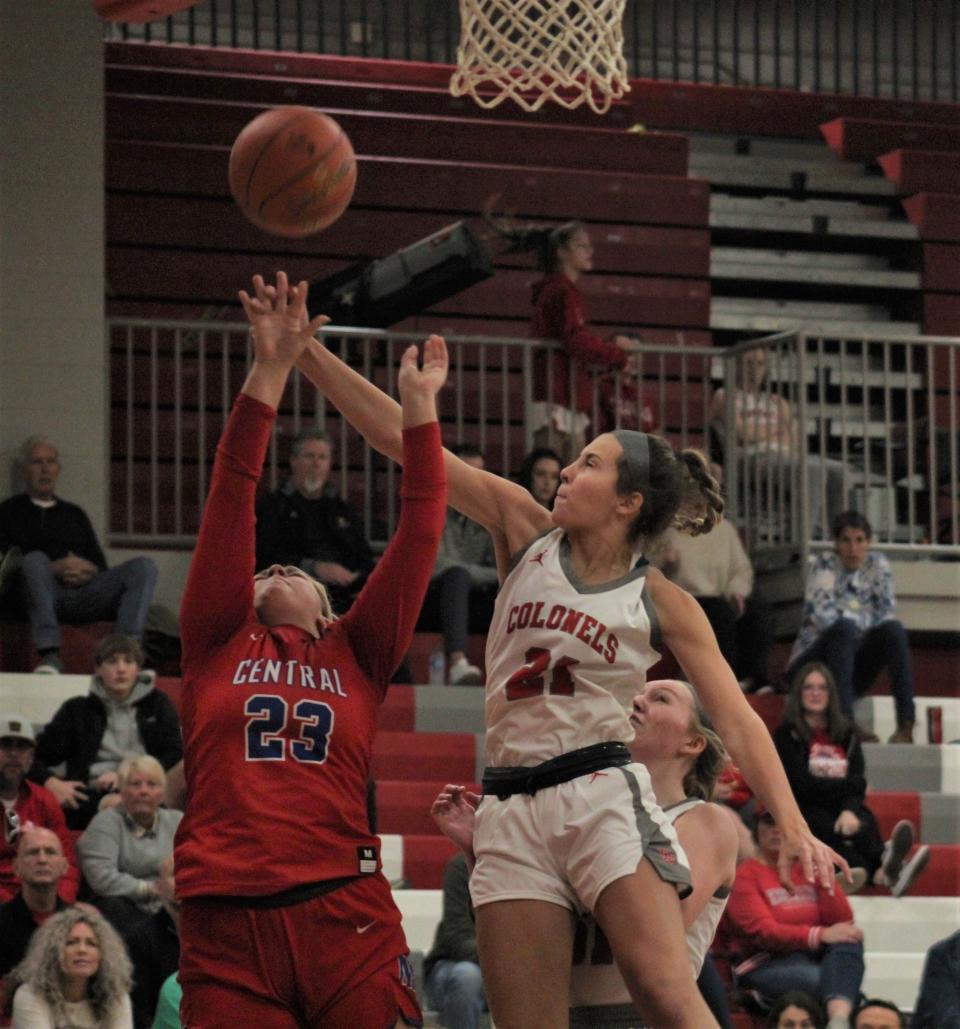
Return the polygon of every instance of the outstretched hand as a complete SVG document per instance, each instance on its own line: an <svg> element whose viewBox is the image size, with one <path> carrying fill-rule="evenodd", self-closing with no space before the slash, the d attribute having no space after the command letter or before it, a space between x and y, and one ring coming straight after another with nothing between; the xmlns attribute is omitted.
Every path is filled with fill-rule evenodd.
<svg viewBox="0 0 960 1029"><path fill-rule="evenodd" d="M423 356L422 365L418 366L418 349L416 345L409 346L402 355L398 379L398 387L401 397L415 393L428 397L434 397L443 386L447 377L449 362L446 344L442 336L432 335L423 343Z"/></svg>
<svg viewBox="0 0 960 1029"><path fill-rule="evenodd" d="M321 327L330 321L324 314L309 320L306 304L309 284L304 280L293 286L289 285L285 271L278 271L275 285L267 284L259 274L253 277L253 297L242 289L238 294L251 327L256 360L265 363L275 363L292 367L309 341Z"/></svg>
<svg viewBox="0 0 960 1029"><path fill-rule="evenodd" d="M430 812L439 829L465 852L469 857L473 857L473 837L476 808L482 798L478 795L466 790L465 786L447 784L432 804Z"/></svg>
<svg viewBox="0 0 960 1029"><path fill-rule="evenodd" d="M810 883L818 882L824 889L832 890L835 882L835 866L839 866L843 876L848 882L852 880L849 866L846 860L812 834L805 825L802 830L792 833L782 832L782 841L779 853L778 868L780 881L791 893L795 889L791 874L791 869L794 861L799 861L805 880Z"/></svg>

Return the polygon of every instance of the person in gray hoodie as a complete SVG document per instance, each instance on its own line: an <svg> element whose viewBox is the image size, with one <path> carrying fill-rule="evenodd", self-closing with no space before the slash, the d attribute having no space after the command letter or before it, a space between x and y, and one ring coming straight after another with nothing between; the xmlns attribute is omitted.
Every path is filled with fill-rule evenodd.
<svg viewBox="0 0 960 1029"><path fill-rule="evenodd" d="M84 830L107 797L107 804L117 802L117 771L123 759L147 754L156 758L166 771L182 758L182 741L179 717L169 698L156 687L154 672L141 670L143 655L138 641L115 633L103 639L94 657L95 669L88 694L66 700L38 736L34 763L28 778L48 788L62 805L69 829ZM63 774L53 774L52 767L64 766Z"/></svg>

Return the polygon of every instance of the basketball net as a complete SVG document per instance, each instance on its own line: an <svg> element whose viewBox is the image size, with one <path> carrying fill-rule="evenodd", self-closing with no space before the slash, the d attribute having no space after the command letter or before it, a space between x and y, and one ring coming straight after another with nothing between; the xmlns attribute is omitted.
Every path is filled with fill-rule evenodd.
<svg viewBox="0 0 960 1029"><path fill-rule="evenodd" d="M623 50L622 24L625 0L460 0L461 36L457 54L458 68L451 78L450 91L455 96L469 95L483 108L493 108L509 97L526 111L538 111L548 99L572 110L585 102L595 113L602 114L629 90Z"/></svg>

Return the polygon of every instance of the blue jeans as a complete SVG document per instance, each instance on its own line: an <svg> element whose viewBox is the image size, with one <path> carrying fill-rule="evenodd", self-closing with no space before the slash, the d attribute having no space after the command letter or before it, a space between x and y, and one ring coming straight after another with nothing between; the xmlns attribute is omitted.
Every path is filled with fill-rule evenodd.
<svg viewBox="0 0 960 1029"><path fill-rule="evenodd" d="M478 1029L482 1012L486 1010L486 1004L481 971L479 965L471 961L453 961L441 959L437 961L426 978L425 991L431 1007L440 1012L442 1024L449 1029Z"/></svg>
<svg viewBox="0 0 960 1029"><path fill-rule="evenodd" d="M856 1006L864 973L863 947L861 943L827 944L818 954L799 952L774 958L738 979L741 986L758 991L768 1004L786 991L800 990L820 999L823 1004L832 999L842 998Z"/></svg>
<svg viewBox="0 0 960 1029"><path fill-rule="evenodd" d="M821 661L827 665L836 680L842 709L851 718L855 700L869 691L874 681L884 668L889 672L898 725L915 719L915 710L908 640L903 624L895 620L885 621L862 633L851 620L841 617L821 633L813 645L791 663L787 678L791 678L794 671L811 661Z"/></svg>
<svg viewBox="0 0 960 1029"><path fill-rule="evenodd" d="M20 571L23 598L34 644L39 651L59 648L61 642L59 624L84 624L100 620L115 619L115 631L140 639L158 577L157 567L150 558L138 557L96 574L88 583L77 587L64 587L53 573L50 559L42 551L33 551L24 555Z"/></svg>

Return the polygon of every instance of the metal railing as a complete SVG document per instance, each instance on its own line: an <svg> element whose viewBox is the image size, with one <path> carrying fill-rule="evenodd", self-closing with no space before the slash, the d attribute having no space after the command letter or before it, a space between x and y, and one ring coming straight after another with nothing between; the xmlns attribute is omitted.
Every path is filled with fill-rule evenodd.
<svg viewBox="0 0 960 1029"><path fill-rule="evenodd" d="M639 427L650 421L676 447L703 448L723 465L729 517L741 528L751 552L784 548L802 552L831 544L830 521L842 508L857 507L873 522L875 542L890 550L960 555L960 339L927 337L832 339L790 331L724 349L641 343L635 348L632 373L593 373L590 428ZM218 437L251 359L246 325L109 320L111 453L109 457L110 539L113 545L190 547L194 541ZM535 399L563 356L556 343L495 337L450 337L451 373L439 402L445 442L477 444L495 474L514 475L533 442ZM276 489L284 478L289 439L304 426L319 426L334 437L335 485L362 514L369 539L388 539L396 520L399 479L395 465L371 451L312 385L294 372L284 396L264 473L264 488ZM324 342L369 380L393 395L400 353L418 334L327 327Z"/></svg>
<svg viewBox="0 0 960 1029"><path fill-rule="evenodd" d="M960 0L628 0L624 23L625 52L631 76L665 80L770 87L804 91L932 100L958 100L958 31ZM109 38L435 62L454 64L461 25L457 0L204 0L165 20L141 25L109 25Z"/></svg>

